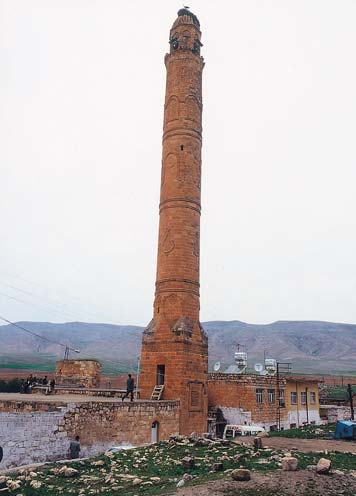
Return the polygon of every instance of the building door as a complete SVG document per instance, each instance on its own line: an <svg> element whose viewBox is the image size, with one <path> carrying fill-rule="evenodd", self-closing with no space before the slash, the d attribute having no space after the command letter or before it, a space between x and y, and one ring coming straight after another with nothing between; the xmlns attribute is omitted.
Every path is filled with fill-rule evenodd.
<svg viewBox="0 0 356 496"><path fill-rule="evenodd" d="M151 442L153 443L157 443L159 439L159 431L158 433L159 427L159 422L155 421L152 423L151 432Z"/></svg>

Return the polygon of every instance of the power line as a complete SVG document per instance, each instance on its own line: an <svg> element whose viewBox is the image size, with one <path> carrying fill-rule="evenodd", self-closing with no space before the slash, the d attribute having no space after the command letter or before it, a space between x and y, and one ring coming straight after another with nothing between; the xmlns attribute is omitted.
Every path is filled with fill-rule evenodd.
<svg viewBox="0 0 356 496"><path fill-rule="evenodd" d="M21 330L41 339L48 342L52 344L56 344L64 348L74 352L78 353L78 350L62 343L48 338L42 335L36 333L27 329L22 326L11 321L1 316L0 315L0 320L1 320ZM103 361L119 366L127 368L129 364L123 362L115 361L105 358L103 358ZM81 358L92 358L91 356L81 353ZM84 325L89 325L84 323L80 323Z"/></svg>
<svg viewBox="0 0 356 496"><path fill-rule="evenodd" d="M0 269L0 273L10 278L19 280L31 286L31 285L36 287L42 290L46 290L46 294L45 298L51 303L58 306L67 307L69 312L73 314L73 312L68 306L68 302L63 302L56 294L56 298L50 298L48 295L48 291L53 292L53 288L38 283L24 278L19 276ZM80 313L90 315L90 320L100 318L98 319L102 319L104 314L102 308L98 307L97 303L90 303L91 309L94 305L100 313L89 311L85 307L85 311ZM65 298L71 300L70 304L74 304L73 303L87 306L87 303L76 296L64 293ZM43 295L37 295L29 291L23 289L16 286L0 282L0 283L13 289L32 296L38 297L43 299ZM115 322L116 325L118 322Z"/></svg>
<svg viewBox="0 0 356 496"><path fill-rule="evenodd" d="M21 330L41 339L53 344L56 344L62 347L69 349L69 350L77 352L77 350L66 345L60 342L55 341L27 329L1 316L0 315L0 320L1 320Z"/></svg>

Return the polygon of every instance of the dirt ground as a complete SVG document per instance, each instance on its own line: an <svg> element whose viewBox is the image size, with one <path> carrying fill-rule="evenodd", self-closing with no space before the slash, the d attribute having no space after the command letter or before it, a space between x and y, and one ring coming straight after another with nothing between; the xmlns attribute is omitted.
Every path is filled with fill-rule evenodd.
<svg viewBox="0 0 356 496"><path fill-rule="evenodd" d="M250 481L244 482L237 482L232 480L227 475L226 479L207 483L202 485L179 489L176 494L180 496L280 496L337 496L341 495L348 496L356 496L356 478L348 474L338 475L334 474L328 475L318 475L314 472L306 470L302 470L294 472L287 472L279 470L263 474L254 472Z"/></svg>
<svg viewBox="0 0 356 496"><path fill-rule="evenodd" d="M262 438L263 447L265 448L269 447L279 449L297 450L302 452L333 451L356 453L356 441L350 441L327 440L319 439L300 439L276 437L272 437L268 438ZM233 440L238 444L246 443L247 444L253 444L253 437L246 437Z"/></svg>

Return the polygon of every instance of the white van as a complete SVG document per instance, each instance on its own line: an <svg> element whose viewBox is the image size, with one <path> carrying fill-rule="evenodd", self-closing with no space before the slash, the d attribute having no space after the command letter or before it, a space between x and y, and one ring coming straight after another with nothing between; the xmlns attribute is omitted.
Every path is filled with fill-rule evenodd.
<svg viewBox="0 0 356 496"><path fill-rule="evenodd" d="M261 427L257 426L249 425L235 425L227 424L225 427L223 435L223 439L232 439L238 436L256 436L259 434L257 433L265 432L265 429Z"/></svg>

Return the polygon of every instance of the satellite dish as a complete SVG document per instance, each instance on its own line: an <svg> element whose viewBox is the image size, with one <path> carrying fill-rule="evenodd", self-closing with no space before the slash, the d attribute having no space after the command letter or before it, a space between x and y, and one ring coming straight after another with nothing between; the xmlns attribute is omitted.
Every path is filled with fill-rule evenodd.
<svg viewBox="0 0 356 496"><path fill-rule="evenodd" d="M213 369L214 367L214 371L216 372L219 371L220 367L221 367L221 363L219 361L215 363Z"/></svg>
<svg viewBox="0 0 356 496"><path fill-rule="evenodd" d="M262 364L260 363L256 363L254 366L254 370L259 373L261 373L262 372L264 368Z"/></svg>

